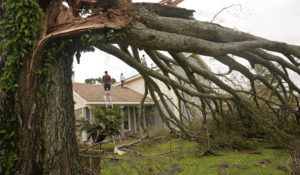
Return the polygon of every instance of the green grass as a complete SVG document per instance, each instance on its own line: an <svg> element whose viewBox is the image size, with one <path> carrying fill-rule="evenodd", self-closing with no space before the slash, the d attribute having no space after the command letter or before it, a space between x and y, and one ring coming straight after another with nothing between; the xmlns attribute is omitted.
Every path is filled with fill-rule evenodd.
<svg viewBox="0 0 300 175"><path fill-rule="evenodd" d="M231 150L224 151L214 151L223 156L204 156L200 157L201 151L196 143L178 139L173 139L171 140L165 140L160 143L149 142L139 145L135 149L144 154L157 154L169 151L174 151L167 154L163 154L160 156L142 156L130 153L120 156L113 155L113 157L128 159L138 158L139 160L125 160L114 161L106 159L102 163L103 168L100 175L120 175L124 174L135 175L140 175L171 174L172 169L179 168L183 171L174 174L179 175L219 175L219 169L218 164L225 163L230 166L226 169L226 175L247 175L251 174L262 175L283 175L288 173L278 169L278 165L288 165L289 154L283 150L267 149L261 149L262 154L254 154L236 153ZM267 158L271 162L268 166L258 162ZM243 167L247 169L242 169Z"/></svg>
<svg viewBox="0 0 300 175"><path fill-rule="evenodd" d="M226 163L230 166L226 170L226 174L235 174L239 175L246 174L244 175L251 174L265 174L267 175L272 174L276 174L280 175L287 174L285 172L277 169L277 165L284 163L288 160L288 156L289 155L277 150L271 150L263 149L261 155L247 154L240 153L223 156L210 156L199 158L191 156L181 160L179 162L183 167L185 171L178 174L210 174L214 175L214 174L218 175L218 168L217 164L222 163ZM271 161L271 165L262 165L259 161L264 159L267 159ZM236 168L238 167L249 167L246 169Z"/></svg>

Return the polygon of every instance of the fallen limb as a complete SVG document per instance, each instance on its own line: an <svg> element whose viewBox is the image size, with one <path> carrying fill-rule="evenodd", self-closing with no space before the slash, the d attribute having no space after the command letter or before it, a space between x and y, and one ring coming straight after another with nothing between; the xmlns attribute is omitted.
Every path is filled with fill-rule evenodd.
<svg viewBox="0 0 300 175"><path fill-rule="evenodd" d="M102 157L102 159L116 160L129 161L138 160L142 160L139 158L123 158L109 157Z"/></svg>
<svg viewBox="0 0 300 175"><path fill-rule="evenodd" d="M91 146L84 149L80 149L80 153L83 153L96 146L102 143L103 142L100 142L96 143Z"/></svg>
<svg viewBox="0 0 300 175"><path fill-rule="evenodd" d="M142 137L144 138L139 139L136 141L131 143L123 144L119 145L114 148L114 153L117 153L118 155L122 155L126 153L124 152L119 149L132 146L139 143L144 139L147 137Z"/></svg>
<svg viewBox="0 0 300 175"><path fill-rule="evenodd" d="M105 141L95 143L87 148L83 149L80 149L80 153L86 152L88 150L100 144L104 143L108 143L108 142L120 139L122 138L110 138L112 139L103 140Z"/></svg>

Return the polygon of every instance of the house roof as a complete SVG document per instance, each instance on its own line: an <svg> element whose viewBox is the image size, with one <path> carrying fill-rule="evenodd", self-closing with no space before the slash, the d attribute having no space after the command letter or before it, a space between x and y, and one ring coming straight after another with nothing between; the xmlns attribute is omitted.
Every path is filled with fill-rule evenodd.
<svg viewBox="0 0 300 175"><path fill-rule="evenodd" d="M203 68L211 72L210 68L207 65L199 55L191 53L183 52L184 56L187 57L191 57L197 60L197 61L201 66ZM126 84L127 83L131 83L129 82L135 81L142 78L143 77L139 74L137 74L125 79L125 86ZM121 82L117 82L113 84L113 86L118 87L122 86L121 85ZM158 72L158 71L162 70L157 66L153 68L153 70Z"/></svg>
<svg viewBox="0 0 300 175"><path fill-rule="evenodd" d="M80 97L86 101L86 104L105 104L104 95L104 89L102 85L87 84L81 83L73 83L73 91L79 95ZM119 105L126 104L139 104L141 100L143 97L143 95L135 91L128 88L112 87L110 91L110 92L112 99L112 103L115 104L121 104ZM154 104L152 99L148 97L147 97L145 101L145 104Z"/></svg>
<svg viewBox="0 0 300 175"><path fill-rule="evenodd" d="M135 74L137 75L134 75L130 77L125 79L125 84L131 82L142 78L143 77L139 74ZM121 86L121 82L117 82L112 85L115 87L120 87ZM154 67L153 70L156 71L160 71L160 68L158 67Z"/></svg>

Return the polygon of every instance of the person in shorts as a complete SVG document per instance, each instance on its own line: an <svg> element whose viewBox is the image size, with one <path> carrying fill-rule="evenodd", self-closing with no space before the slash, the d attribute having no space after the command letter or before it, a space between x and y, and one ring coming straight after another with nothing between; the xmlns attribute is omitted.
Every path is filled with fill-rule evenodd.
<svg viewBox="0 0 300 175"><path fill-rule="evenodd" d="M104 85L105 95L109 95L110 90L111 86L111 78L107 71L105 71L105 75L103 75L102 80L102 84Z"/></svg>

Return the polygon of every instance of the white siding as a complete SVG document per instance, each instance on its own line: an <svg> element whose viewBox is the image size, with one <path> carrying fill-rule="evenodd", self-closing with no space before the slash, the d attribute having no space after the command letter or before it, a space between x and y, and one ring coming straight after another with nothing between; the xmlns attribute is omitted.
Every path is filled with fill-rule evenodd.
<svg viewBox="0 0 300 175"><path fill-rule="evenodd" d="M124 87L130 88L131 89L141 94L144 94L145 87L144 86L144 80L143 78L139 78L133 81L127 82L125 82Z"/></svg>
<svg viewBox="0 0 300 175"><path fill-rule="evenodd" d="M75 111L77 109L83 108L87 105L84 104L86 103L84 99L83 99L75 92L73 92L73 98L75 103L74 107Z"/></svg>
<svg viewBox="0 0 300 175"><path fill-rule="evenodd" d="M124 88L125 87L129 88L141 94L144 94L145 87L144 86L144 79L142 78L137 78L136 80L128 82L125 82ZM162 92L168 96L173 102L176 105L178 105L178 100L173 90L169 90L165 84L161 81L157 79L154 79L154 80ZM177 110L173 110L177 118L178 117L179 119L179 112ZM159 73L163 73L159 70L158 71ZM148 94L149 97L152 97L150 96L152 95ZM173 78L174 80L174 77L170 77ZM160 99L159 96L158 99Z"/></svg>

